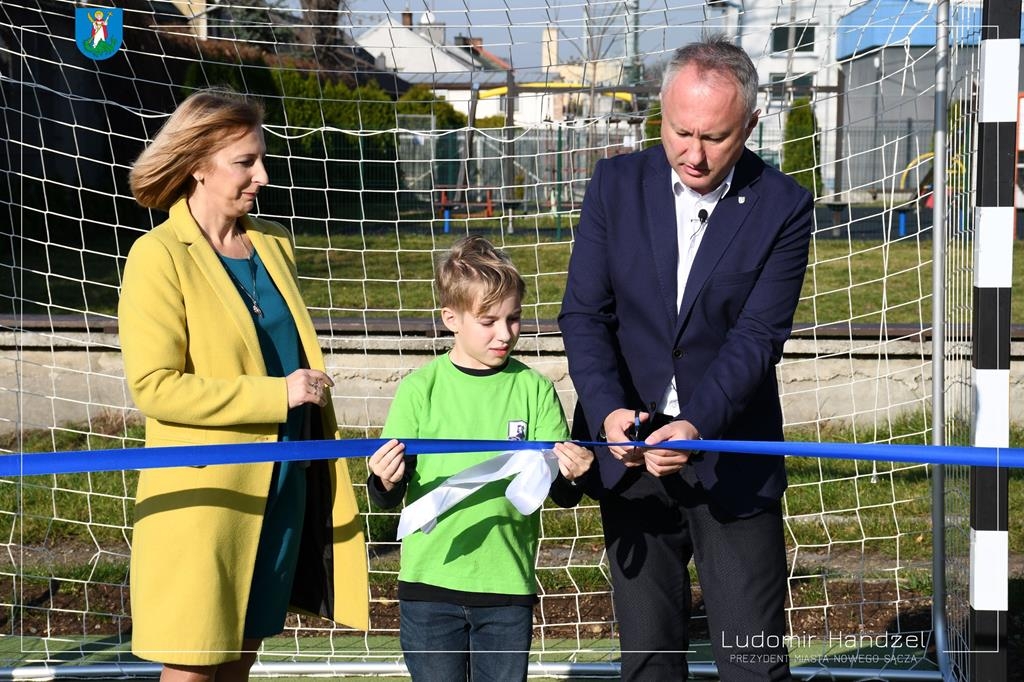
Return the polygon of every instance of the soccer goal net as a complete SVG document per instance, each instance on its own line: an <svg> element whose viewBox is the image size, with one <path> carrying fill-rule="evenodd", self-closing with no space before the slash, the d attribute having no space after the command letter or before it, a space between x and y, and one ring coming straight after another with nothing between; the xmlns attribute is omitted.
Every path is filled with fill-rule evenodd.
<svg viewBox="0 0 1024 682"><path fill-rule="evenodd" d="M136 205L127 186L127 170L179 100L197 88L222 84L262 99L270 186L260 193L256 213L285 225L294 236L299 279L325 352L343 436L376 437L399 379L449 348L431 283L437 256L462 234L480 233L507 251L528 281L518 357L553 380L570 415L575 397L555 323L584 190L596 160L658 144L660 75L673 50L711 30L727 34L749 52L758 68L760 120L747 145L815 193L815 228L803 294L779 373L788 439L814 442L929 443L931 430L932 239L949 236L950 292L970 323L974 98L980 18L969 2L953 2L952 79L948 224L932 229L933 141L936 58L935 3L911 1L652 0L340 2L252 0L96 3L101 11L120 9L119 44L100 60L71 0L3 0L0 13L0 343L0 453L62 451L85 460L89 449L124 448L124 471L0 479L0 634L0 667L130 665L129 559L135 482L131 451L142 444L141 420L125 389L116 316L121 271L132 241L165 218ZM792 458L784 506L789 566L787 611L794 667L901 669L932 673L930 467L890 462ZM616 623L597 505L588 500L575 509L543 509L533 661L557 673L612 671L618 656ZM314 618L290 617L284 635L267 640L259 657L266 670L399 671L396 514L371 508L365 496L366 460L349 462L364 514L371 589L371 630L357 633ZM969 339L951 340L950 391L969 396ZM698 588L693 631L696 664L711 662ZM956 424L969 424L969 403L959 402Z"/></svg>

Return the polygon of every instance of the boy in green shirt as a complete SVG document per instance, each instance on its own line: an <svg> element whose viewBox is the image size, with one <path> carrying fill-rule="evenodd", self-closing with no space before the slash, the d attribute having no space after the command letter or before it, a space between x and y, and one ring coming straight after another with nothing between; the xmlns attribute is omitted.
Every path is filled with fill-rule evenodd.
<svg viewBox="0 0 1024 682"><path fill-rule="evenodd" d="M526 680L536 590L535 567L539 530L539 511L524 517L504 496L507 480L491 482L439 517L431 533L415 532L403 538L398 590L401 617L400 642L413 680ZM409 375L400 383L381 435L394 438L495 439L567 441L569 433L560 401L550 380L510 357L519 336L524 281L507 256L481 237L471 236L458 241L439 268L436 279L444 325L455 335L451 351ZM392 439L371 456L368 489L372 500L382 509L417 500L456 473L495 456L496 452L405 456L402 442ZM549 495L565 508L579 503L582 493L575 481L589 469L594 453L571 442L558 442L554 448L560 470Z"/></svg>

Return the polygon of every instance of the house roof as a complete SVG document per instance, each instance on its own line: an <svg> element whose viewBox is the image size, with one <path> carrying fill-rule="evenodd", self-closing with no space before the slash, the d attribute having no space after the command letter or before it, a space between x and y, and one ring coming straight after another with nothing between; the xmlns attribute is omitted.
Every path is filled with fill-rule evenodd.
<svg viewBox="0 0 1024 682"><path fill-rule="evenodd" d="M436 42L430 37L429 26L420 25L414 26L405 25L388 15L384 20L355 37L355 41L370 54L376 57L383 56L387 67L393 69L411 82L450 80L453 73L463 82L474 82L481 76L488 80L494 76L505 77L505 72L511 68L509 64L478 44L446 45Z"/></svg>
<svg viewBox="0 0 1024 682"><path fill-rule="evenodd" d="M458 48L471 52L482 62L488 65L488 68L506 71L513 69L508 62L489 51L480 44L469 43L467 44L459 45Z"/></svg>
<svg viewBox="0 0 1024 682"><path fill-rule="evenodd" d="M869 0L840 18L837 33L837 60L843 60L884 47L934 47L937 39L935 2L927 0ZM981 8L977 6L957 6L950 11L951 41L962 46L977 45L981 38Z"/></svg>

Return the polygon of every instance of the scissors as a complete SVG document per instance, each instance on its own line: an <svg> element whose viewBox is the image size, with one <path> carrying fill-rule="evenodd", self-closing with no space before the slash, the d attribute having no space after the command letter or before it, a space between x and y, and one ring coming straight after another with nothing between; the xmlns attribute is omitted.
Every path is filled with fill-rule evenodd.
<svg viewBox="0 0 1024 682"><path fill-rule="evenodd" d="M627 435L633 440L638 440L640 436L641 422L640 416L641 412L638 408L634 413L634 421L631 432Z"/></svg>

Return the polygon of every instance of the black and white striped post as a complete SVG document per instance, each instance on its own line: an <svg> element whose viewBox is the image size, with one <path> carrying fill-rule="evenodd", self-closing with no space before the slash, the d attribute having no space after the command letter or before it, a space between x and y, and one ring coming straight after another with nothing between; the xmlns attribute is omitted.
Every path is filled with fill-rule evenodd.
<svg viewBox="0 0 1024 682"><path fill-rule="evenodd" d="M1014 208L1021 14L1021 1L985 0L982 10L982 30L980 48L979 107L972 343L973 403L973 444L977 446L1008 447L1009 439L1010 306L1015 212ZM971 680L1007 680L1008 544L1008 469L995 467L971 467L969 630Z"/></svg>

